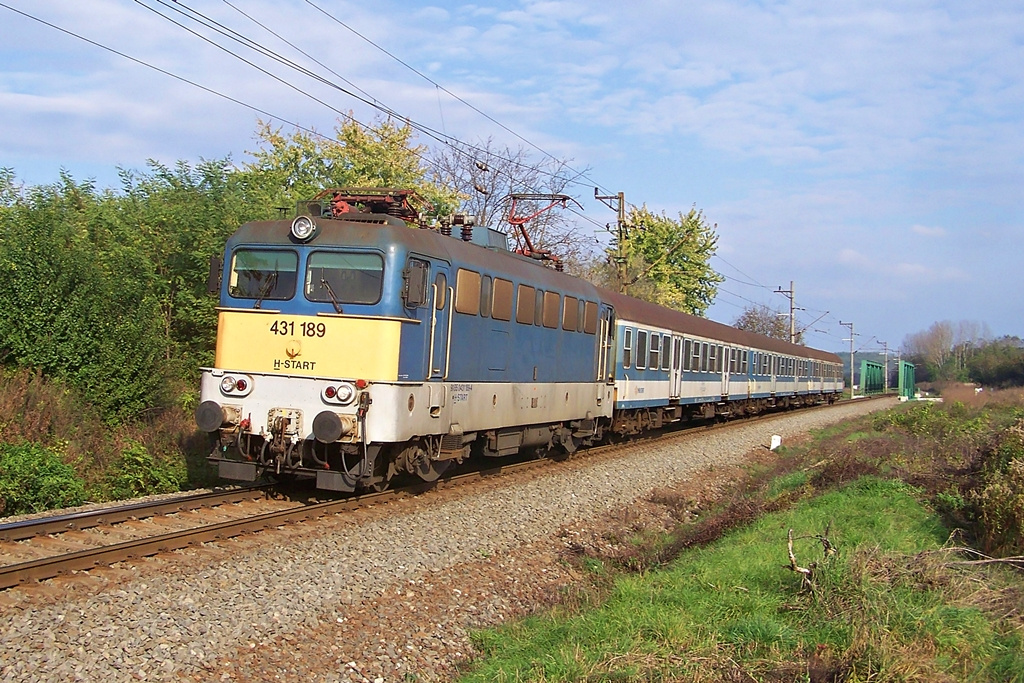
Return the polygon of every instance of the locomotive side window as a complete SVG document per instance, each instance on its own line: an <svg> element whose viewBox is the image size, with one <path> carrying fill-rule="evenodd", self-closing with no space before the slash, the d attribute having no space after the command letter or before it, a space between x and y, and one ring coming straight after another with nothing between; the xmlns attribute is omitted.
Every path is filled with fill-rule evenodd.
<svg viewBox="0 0 1024 683"><path fill-rule="evenodd" d="M455 310L460 313L473 315L477 315L480 311L481 275L475 271L459 268L457 274L455 293Z"/></svg>
<svg viewBox="0 0 1024 683"><path fill-rule="evenodd" d="M435 309L440 310L446 306L447 298L447 283L445 273L438 273L435 279L436 294L435 295Z"/></svg>
<svg viewBox="0 0 1024 683"><path fill-rule="evenodd" d="M491 313L491 276L483 276L481 282L480 296L481 310L480 312L482 317L489 317Z"/></svg>
<svg viewBox="0 0 1024 683"><path fill-rule="evenodd" d="M364 304L374 304L380 300L383 281L383 259L379 254L317 251L310 254L307 263L305 282L305 296L309 301Z"/></svg>
<svg viewBox="0 0 1024 683"><path fill-rule="evenodd" d="M427 292L427 286L429 271L429 263L418 259L410 258L403 273L404 282L402 295L405 302L405 306L409 308L416 308L426 303L428 299Z"/></svg>
<svg viewBox="0 0 1024 683"><path fill-rule="evenodd" d="M561 297L557 292L544 292L542 324L545 328L557 329L560 315Z"/></svg>
<svg viewBox="0 0 1024 683"><path fill-rule="evenodd" d="M668 371L670 368L670 335L667 334L662 337L662 346L661 350L662 360L662 370Z"/></svg>
<svg viewBox="0 0 1024 683"><path fill-rule="evenodd" d="M517 293L516 316L516 322L524 324L533 325L535 321L536 296L534 287L519 284Z"/></svg>
<svg viewBox="0 0 1024 683"><path fill-rule="evenodd" d="M584 332L585 307L585 302L581 299L578 304L577 332Z"/></svg>
<svg viewBox="0 0 1024 683"><path fill-rule="evenodd" d="M649 363L650 369L657 370L659 366L660 336L656 333L651 333L650 338Z"/></svg>
<svg viewBox="0 0 1024 683"><path fill-rule="evenodd" d="M638 330L637 334L636 365L637 369L642 369L646 368L647 352L647 331Z"/></svg>
<svg viewBox="0 0 1024 683"><path fill-rule="evenodd" d="M632 340L633 332L632 328L625 328L624 335L623 362L624 368L630 368L632 360Z"/></svg>
<svg viewBox="0 0 1024 683"><path fill-rule="evenodd" d="M598 319L598 305L594 302L587 301L585 304L584 315L584 332L587 334L596 334Z"/></svg>
<svg viewBox="0 0 1024 683"><path fill-rule="evenodd" d="M298 257L296 252L288 250L237 249L232 258L228 292L234 298L282 300L290 299L294 294L297 281Z"/></svg>
<svg viewBox="0 0 1024 683"><path fill-rule="evenodd" d="M491 309L492 318L496 320L508 321L511 319L513 295L514 290L512 282L499 278L495 278L493 282L493 301Z"/></svg>
<svg viewBox="0 0 1024 683"><path fill-rule="evenodd" d="M542 290L537 290L536 295L533 324L539 326L542 324L544 307L545 297L546 292Z"/></svg>
<svg viewBox="0 0 1024 683"><path fill-rule="evenodd" d="M573 332L577 331L578 321L578 300L574 297L567 295L564 300L564 308L562 318L562 329Z"/></svg>

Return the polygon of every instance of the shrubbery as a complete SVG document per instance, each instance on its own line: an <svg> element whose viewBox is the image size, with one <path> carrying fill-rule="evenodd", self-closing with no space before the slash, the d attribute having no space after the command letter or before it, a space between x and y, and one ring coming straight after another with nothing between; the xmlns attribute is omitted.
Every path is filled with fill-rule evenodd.
<svg viewBox="0 0 1024 683"><path fill-rule="evenodd" d="M66 464L56 452L34 444L24 442L17 444L0 444L0 514L9 515L37 512L49 509L79 505L85 501L85 485L70 465Z"/></svg>
<svg viewBox="0 0 1024 683"><path fill-rule="evenodd" d="M143 445L137 442L130 442L122 453L120 458L111 465L106 483L106 496L112 499L127 499L148 495L179 491L187 479L187 471L183 463L163 462L154 458Z"/></svg>

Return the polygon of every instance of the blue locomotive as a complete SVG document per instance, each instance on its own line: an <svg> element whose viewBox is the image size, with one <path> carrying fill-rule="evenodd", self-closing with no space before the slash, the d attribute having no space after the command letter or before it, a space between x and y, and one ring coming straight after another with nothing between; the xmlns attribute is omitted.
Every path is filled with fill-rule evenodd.
<svg viewBox="0 0 1024 683"><path fill-rule="evenodd" d="M316 478L317 487L339 491L384 489L397 473L434 481L453 463L472 457L505 456L526 448L572 450L599 441L611 432L629 434L686 418L758 412L767 408L834 400L843 387L838 356L762 337L607 291L508 250L505 233L475 226L468 216L452 216L435 229L416 224L415 195L405 190L353 189L334 192L330 202L311 202L296 219L245 223L227 242L224 259L211 268L211 290L219 293L216 357L213 368L203 368L197 425L216 439L212 457L222 478L252 481L262 473Z"/></svg>

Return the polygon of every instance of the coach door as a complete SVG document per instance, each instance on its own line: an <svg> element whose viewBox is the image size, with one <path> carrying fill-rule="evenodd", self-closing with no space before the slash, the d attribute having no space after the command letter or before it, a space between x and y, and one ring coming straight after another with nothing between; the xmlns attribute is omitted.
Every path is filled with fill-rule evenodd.
<svg viewBox="0 0 1024 683"><path fill-rule="evenodd" d="M433 281L431 287L432 312L430 325L428 358L429 364L428 379L433 380L447 379L450 365L451 333L451 312L453 288L449 283L450 277L450 269L447 263L435 261L432 265Z"/></svg>
<svg viewBox="0 0 1024 683"><path fill-rule="evenodd" d="M673 335L672 340L672 353L670 375L670 390L669 397L673 399L679 399L682 393L683 341L682 337Z"/></svg>

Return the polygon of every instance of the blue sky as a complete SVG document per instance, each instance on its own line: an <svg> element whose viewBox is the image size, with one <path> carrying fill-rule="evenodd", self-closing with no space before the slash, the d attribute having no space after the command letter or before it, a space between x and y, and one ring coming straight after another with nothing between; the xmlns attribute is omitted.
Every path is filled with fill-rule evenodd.
<svg viewBox="0 0 1024 683"><path fill-rule="evenodd" d="M719 255L711 264L727 278L709 317L731 323L749 302L788 306L775 289L794 280L801 328L828 311L808 329L808 343L831 351L850 348L840 321L855 323L857 348L897 347L906 336L940 320L982 321L994 335L1024 334L1020 244L1024 230L1024 4L1012 2L856 1L842 3L717 0L713 2L566 0L491 3L306 0L164 0L0 0L0 2L288 120L330 132L338 115L195 37L146 8L191 8L337 80L242 15L239 9L309 53L359 88L410 118L467 141L488 138L515 146L521 141L318 11L318 6L545 151L571 159L609 193L623 191L628 202L673 215L696 205L719 230ZM54 182L61 168L103 186L118 186L116 167L143 168L150 157L164 162L225 157L241 164L252 147L257 113L0 8L0 162L28 184ZM333 107L370 122L374 112L356 100L276 67L276 72ZM589 218L602 224L615 218L587 185L574 188Z"/></svg>

